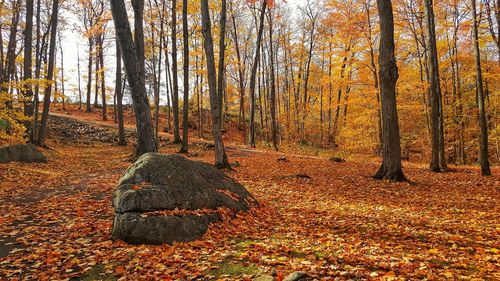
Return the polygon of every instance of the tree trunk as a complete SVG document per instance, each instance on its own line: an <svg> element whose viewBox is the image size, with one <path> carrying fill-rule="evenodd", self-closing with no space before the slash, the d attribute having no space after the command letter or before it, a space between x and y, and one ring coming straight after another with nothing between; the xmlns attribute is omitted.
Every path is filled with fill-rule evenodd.
<svg viewBox="0 0 500 281"><path fill-rule="evenodd" d="M476 14L476 0L471 0L472 11L473 21L473 41L475 53L476 79L476 85L477 101L479 114L478 119L480 130L480 140L479 138L480 146L479 159L481 170L483 176L487 176L491 175L491 173L488 155L488 131L485 112L484 97L483 87L482 80L482 75L480 55L478 32L478 22Z"/></svg>
<svg viewBox="0 0 500 281"><path fill-rule="evenodd" d="M182 153L188 153L188 137L189 125L188 121L189 99L189 36L187 11L188 11L188 0L183 0L182 16L183 20L182 27L183 25L183 130L182 145L180 151Z"/></svg>
<svg viewBox="0 0 500 281"><path fill-rule="evenodd" d="M178 101L179 97L178 80L177 57L177 13L176 15L177 7L177 0L172 0L172 28L171 32L172 48L172 69L173 89L172 96L173 118L174 123L173 125L174 143L181 143L181 140L179 130L179 106Z"/></svg>
<svg viewBox="0 0 500 281"><path fill-rule="evenodd" d="M246 130L245 102L245 89L244 85L245 73L245 67L242 63L241 55L238 37L238 33L237 29L235 15L233 10L230 16L232 16L233 32L233 38L237 57L238 71L238 81L240 97L239 112L238 125L238 129L242 130L243 134L243 141L245 145L247 141Z"/></svg>
<svg viewBox="0 0 500 281"><path fill-rule="evenodd" d="M78 43L77 45L77 68L78 74L77 72L78 80L78 87L79 105L78 110L81 110L82 106L82 98L81 83L81 79L80 64L79 47Z"/></svg>
<svg viewBox="0 0 500 281"><path fill-rule="evenodd" d="M100 77L102 101L102 117L105 122L107 119L107 110L106 95L105 76L104 69L105 71L104 62L104 53L103 44L104 46L103 40L104 34L100 35L102 36L100 40L99 58L100 64Z"/></svg>
<svg viewBox="0 0 500 281"><path fill-rule="evenodd" d="M259 24L257 40L256 45L256 49L254 61L252 67L250 79L250 96L251 100L250 117L250 122L249 126L250 128L249 145L251 147L256 147L255 136L255 108L256 104L255 99L255 93L256 75L258 66L260 59L260 47L262 39L263 32L264 26L264 21L265 11L267 4L267 0L262 1L262 6L260 16L260 24Z"/></svg>
<svg viewBox="0 0 500 281"><path fill-rule="evenodd" d="M93 51L93 39L89 37L88 42L89 50L88 65L88 69L87 88L86 109L86 112L90 112L92 111L91 106L91 97L92 79L92 75Z"/></svg>
<svg viewBox="0 0 500 281"><path fill-rule="evenodd" d="M273 146L276 151L278 151L278 128L276 114L276 84L275 79L274 60L273 37L273 22L271 11L272 10L268 10L268 15L269 37L269 45L270 69L271 73L270 74L271 79L270 104L271 122L272 138Z"/></svg>
<svg viewBox="0 0 500 281"><path fill-rule="evenodd" d="M206 55L207 67L207 75L208 79L210 100L212 120L212 131L215 144L215 165L219 168L228 168L230 167L224 147L221 130L222 100L222 89L217 89L217 84L222 88L222 80L224 69L224 51L225 47L224 43L226 16L226 1L222 0L222 8L220 22L220 50L219 59L221 63L219 65L219 82L217 81L213 43L208 1L209 0L201 0L202 30L204 41L204 47Z"/></svg>
<svg viewBox="0 0 500 281"><path fill-rule="evenodd" d="M41 10L41 0L37 0L36 23L37 28L36 29L36 36L35 59L35 78L37 81L40 77L41 67L41 38L40 18ZM39 101L39 86L37 83L35 86L34 103L33 124L31 128L30 142L36 143L38 136L38 119L39 111L38 107Z"/></svg>
<svg viewBox="0 0 500 281"><path fill-rule="evenodd" d="M444 141L443 122L442 101L440 83L437 47L436 44L435 25L434 21L433 0L425 0L425 11L427 23L428 49L429 52L428 56L430 68L430 85L431 107L431 120L432 142L432 157L430 167L431 170L435 172L441 172L447 170L444 152Z"/></svg>
<svg viewBox="0 0 500 281"><path fill-rule="evenodd" d="M124 62L130 88L136 118L137 134L137 145L135 155L138 157L147 152L156 152L156 143L152 124L150 108L146 93L144 67L144 48L143 25L143 10L144 4L143 0L134 0L133 3L134 12L135 40L133 39L131 29L128 20L125 4L123 0L115 0L111 2L111 9L115 26L117 37L119 41L122 57L126 58Z"/></svg>
<svg viewBox="0 0 500 281"><path fill-rule="evenodd" d="M382 163L374 178L379 179L386 179L394 181L405 181L406 179L402 171L399 128L397 112L396 95L396 84L398 77L398 70L395 59L394 52L394 23L392 9L392 5L390 0L377 0L378 9L380 20L380 28L381 32L380 36L379 59L379 76L382 106L382 124L383 144Z"/></svg>
<svg viewBox="0 0 500 281"><path fill-rule="evenodd" d="M29 118L33 115L33 102L32 100L33 96L32 85L30 80L32 79L32 49L33 27L33 20L34 0L26 0L26 16L24 34L24 61L23 68L24 72L23 79L24 96L25 100L24 107L24 115ZM30 119L27 120L25 126L28 131L28 135L30 134L29 132L31 125Z"/></svg>
<svg viewBox="0 0 500 281"><path fill-rule="evenodd" d="M49 57L46 80L51 81L53 80L55 58L57 27L58 22L59 0L53 0L51 23L50 45L49 48ZM40 126L37 144L41 146L45 146L45 142L46 130L49 112L51 100L51 83L45 88L44 99L44 103Z"/></svg>
<svg viewBox="0 0 500 281"><path fill-rule="evenodd" d="M123 146L127 145L126 144L124 125L124 120L122 100L123 100L122 85L122 65L121 48L120 50L118 39L116 41L116 68L115 87L115 91L117 107L117 114L119 133L119 137L118 144Z"/></svg>

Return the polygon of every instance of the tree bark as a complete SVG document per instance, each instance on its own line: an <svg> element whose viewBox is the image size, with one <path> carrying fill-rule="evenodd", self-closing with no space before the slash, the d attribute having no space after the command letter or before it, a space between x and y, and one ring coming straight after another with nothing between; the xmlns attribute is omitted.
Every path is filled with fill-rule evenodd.
<svg viewBox="0 0 500 281"><path fill-rule="evenodd" d="M92 78L92 72L93 54L92 56L93 50L93 39L89 37L88 40L89 51L88 64L88 68L87 87L86 110L86 112L90 113L92 111L91 106L91 98Z"/></svg>
<svg viewBox="0 0 500 281"><path fill-rule="evenodd" d="M393 181L407 181L402 171L401 162L401 154L399 129L396 99L396 84L398 77L398 70L395 59L394 52L394 23L392 9L392 5L390 0L377 0L378 9L380 20L380 28L381 32L380 36L379 59L379 76L382 106L382 126L383 144L382 163L374 178L379 179L387 179Z"/></svg>
<svg viewBox="0 0 500 281"><path fill-rule="evenodd" d="M120 50L118 39L116 41L116 68L115 87L115 91L117 107L117 115L119 132L119 136L118 145L126 146L126 143L124 125L124 120L122 100L123 100L122 85L122 63L121 48Z"/></svg>
<svg viewBox="0 0 500 281"><path fill-rule="evenodd" d="M172 48L172 73L173 87L172 98L173 116L173 120L174 124L173 125L174 143L181 143L179 128L179 106L178 101L179 97L178 80L177 57L177 13L176 15L177 7L177 0L172 0L172 28L171 32Z"/></svg>
<svg viewBox="0 0 500 281"><path fill-rule="evenodd" d="M24 56L23 69L24 71L23 80L24 97L26 100L24 104L24 115L29 118L33 115L33 100L32 102L33 95L31 79L32 79L32 49L33 27L33 22L34 0L26 0L26 16L24 34ZM30 119L28 119L25 124L26 129L29 131L31 127ZM28 131L28 135L30 134Z"/></svg>
<svg viewBox="0 0 500 281"><path fill-rule="evenodd" d="M187 11L188 9L188 0L183 0L182 16L183 20L182 27L183 25L183 130L182 145L180 151L182 153L188 153L188 139L189 125L188 121L189 99L189 36Z"/></svg>
<svg viewBox="0 0 500 281"><path fill-rule="evenodd" d="M431 109L432 155L430 169L434 172L439 172L446 171L446 161L444 153L444 136L442 102L438 58L436 42L434 10L433 9L433 0L425 0L425 11L427 23L428 56L430 68L430 87Z"/></svg>
<svg viewBox="0 0 500 281"><path fill-rule="evenodd" d="M133 39L131 29L128 20L125 4L123 0L112 0L111 7L116 33L121 51L122 57L127 58L124 63L130 89L136 118L137 134L137 144L135 154L138 157L147 152L156 152L157 148L152 124L150 108L146 93L144 67L144 48L143 25L143 10L144 4L143 0L133 0L135 35L135 40Z"/></svg>
<svg viewBox="0 0 500 281"><path fill-rule="evenodd" d="M264 26L264 20L265 12L267 4L267 0L262 1L262 6L260 16L260 24L259 24L257 40L256 45L256 50L254 60L252 67L250 79L250 97L251 101L250 116L250 121L249 128L250 126L249 143L249 147L256 147L255 136L255 108L256 104L255 99L255 93L256 75L258 66L260 59L260 54L261 50L260 50Z"/></svg>
<svg viewBox="0 0 500 281"><path fill-rule="evenodd" d="M477 102L479 114L478 119L480 130L480 138L479 140L480 144L479 159L481 170L483 176L487 176L491 175L491 173L488 155L488 131L485 112L484 96L482 79L482 75L480 54L478 32L478 22L476 14L476 0L471 0L472 11L473 21L473 41L475 53L476 81Z"/></svg>
<svg viewBox="0 0 500 281"><path fill-rule="evenodd" d="M219 81L217 81L216 72L212 33L209 10L208 0L201 0L202 30L204 41L204 47L206 55L207 67L207 73L209 89L211 112L213 124L212 125L212 132L215 144L215 166L219 168L230 168L230 167L224 147L221 130L222 100L222 93L223 89L218 88L217 84L221 88L224 69L224 51L225 47L224 43L226 16L226 1L222 0L222 8L220 20L220 48L219 61L223 63L219 63Z"/></svg>
<svg viewBox="0 0 500 281"><path fill-rule="evenodd" d="M49 58L47 71L47 75L46 79L52 82L54 73L55 55L56 46L57 26L58 22L59 2L58 0L53 0L51 22L50 46L49 47ZM44 103L40 126L38 137L37 144L41 146L45 146L45 142L46 130L49 112L51 100L51 92L52 88L50 83L45 89L44 98Z"/></svg>
<svg viewBox="0 0 500 281"><path fill-rule="evenodd" d="M270 100L271 125L273 146L276 151L278 151L278 127L276 115L276 83L275 78L274 59L273 36L273 21L272 17L271 10L268 10L268 15L269 37L270 71L271 71L270 75L271 79Z"/></svg>

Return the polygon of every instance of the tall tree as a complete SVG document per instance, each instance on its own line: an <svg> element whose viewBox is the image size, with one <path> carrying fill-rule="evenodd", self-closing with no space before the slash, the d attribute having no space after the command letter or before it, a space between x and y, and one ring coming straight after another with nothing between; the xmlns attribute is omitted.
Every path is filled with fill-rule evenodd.
<svg viewBox="0 0 500 281"><path fill-rule="evenodd" d="M77 42L77 71L78 87L79 105L78 110L81 110L82 106L82 98L81 83L81 79L80 62L80 56L79 49L79 45Z"/></svg>
<svg viewBox="0 0 500 281"><path fill-rule="evenodd" d="M56 46L57 26L58 22L59 2L58 0L53 0L51 20L51 26L50 41L48 62L47 75L46 79L52 82L54 73L55 56ZM48 117L50 108L51 98L52 84L51 83L45 88L44 97L43 108L39 131L38 136L37 144L41 146L45 146L46 126L47 128Z"/></svg>
<svg viewBox="0 0 500 281"><path fill-rule="evenodd" d="M444 131L443 120L442 97L441 91L438 58L435 29L435 22L433 0L425 0L425 11L427 23L428 56L430 68L429 70L430 82L431 117L432 145L431 143L432 153L430 168L433 172L439 172L447 170L444 149Z"/></svg>
<svg viewBox="0 0 500 281"><path fill-rule="evenodd" d="M173 114L174 128L173 135L174 133L174 143L180 143L181 141L179 130L179 94L178 79L177 56L177 0L172 0L172 27L171 31L172 49L172 82L173 86L172 99Z"/></svg>
<svg viewBox="0 0 500 281"><path fill-rule="evenodd" d="M189 127L188 120L189 98L189 45L188 14L188 0L183 0L182 16L183 36L183 131L182 144L180 152L184 153L188 153L188 131Z"/></svg>
<svg viewBox="0 0 500 281"><path fill-rule="evenodd" d="M396 99L396 84L398 77L398 69L395 58L394 25L393 13L391 0L377 0L378 11L380 20L380 34L379 57L379 75L382 109L382 132L383 142L382 163L374 178L379 179L386 179L394 181L405 181L406 179L402 171L401 160L400 134L399 129Z"/></svg>
<svg viewBox="0 0 500 281"><path fill-rule="evenodd" d="M480 138L479 140L480 144L479 159L481 170L483 176L487 176L491 175L491 173L488 155L488 130L485 112L484 92L483 87L480 52L479 44L478 27L478 22L476 8L476 0L471 0L472 11L473 29L473 41L475 53L476 81L477 105L479 114L478 119L480 131Z"/></svg>
<svg viewBox="0 0 500 281"><path fill-rule="evenodd" d="M32 85L30 80L32 79L32 50L33 28L33 24L34 0L26 0L26 16L24 34L24 66L23 64L24 73L23 77L24 83L23 87L24 89L24 99L25 97L24 112L25 116L30 117L33 115L33 102L32 100L33 96ZM28 130L31 128L31 122L29 120L25 123Z"/></svg>
<svg viewBox="0 0 500 281"><path fill-rule="evenodd" d="M250 79L250 101L251 99L250 108L250 120L249 125L250 129L249 138L249 147L256 147L255 134L255 109L256 105L255 94L255 89L257 70L259 63L260 59L261 45L263 33L264 26L265 12L268 0L262 0L262 6L260 12L260 21L258 29L255 55L252 67Z"/></svg>
<svg viewBox="0 0 500 281"><path fill-rule="evenodd" d="M126 145L125 133L124 126L123 103L122 104L123 99L122 84L122 63L121 48L120 50L118 39L116 39L116 66L115 89L115 93L117 101L117 115L119 131L119 136L118 145Z"/></svg>
<svg viewBox="0 0 500 281"><path fill-rule="evenodd" d="M220 18L220 26L219 63L219 77L219 82L217 79L211 23L208 0L201 0L202 32L204 39L204 46L206 57L207 71L212 121L212 132L215 144L215 166L219 168L228 168L230 167L225 150L222 137L222 89L218 88L223 86L222 80L224 69L224 51L225 47L224 43L226 19L226 1L222 0L222 8Z"/></svg>
<svg viewBox="0 0 500 281"><path fill-rule="evenodd" d="M145 83L144 62L144 45L143 18L144 0L133 0L132 4L134 12L134 38L132 35L124 0L112 0L111 7L116 33L121 51L122 57L127 59L123 60L130 88L136 118L137 136L137 144L135 153L136 157L148 152L156 152L157 148L154 136L153 125L151 118L151 112L146 93Z"/></svg>
<svg viewBox="0 0 500 281"><path fill-rule="evenodd" d="M269 47L270 69L271 73L270 74L271 79L270 102L271 126L272 140L273 146L276 151L278 151L278 127L276 113L276 93L275 64L275 58L273 42L273 31L274 33L273 24L273 20L272 9L268 9L268 16L269 38Z"/></svg>

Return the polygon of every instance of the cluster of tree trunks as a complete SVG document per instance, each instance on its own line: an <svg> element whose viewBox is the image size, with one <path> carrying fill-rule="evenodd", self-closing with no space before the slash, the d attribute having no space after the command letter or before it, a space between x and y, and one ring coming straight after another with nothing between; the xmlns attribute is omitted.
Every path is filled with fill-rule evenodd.
<svg viewBox="0 0 500 281"><path fill-rule="evenodd" d="M330 145L335 145L335 139L348 113L347 105L351 88L348 84L340 83L334 96L332 45L322 50L316 50L319 10L308 0L300 10L305 16L307 27L303 29L300 45L303 49L298 60L291 56L289 34L279 28L276 35L273 10L267 0L263 0L253 5L255 9L254 17L257 33L252 63L246 61L250 57L247 45L250 35L246 38L239 33L234 3L230 3L230 35L236 49L239 102L238 127L245 132L245 142L252 147L256 147L257 124L260 120L260 132L277 151L282 137L280 119L288 126L294 121L298 136L306 136L306 119L310 113L310 107L318 98L310 94L311 63L314 55L319 52L324 55L320 65L323 74L327 68L328 84L319 88L320 144L325 136ZM122 60L118 59L115 86L115 118L121 130L119 144L125 144L123 118L123 98L126 81L129 85L136 117L138 138L136 155L157 150L158 144L160 97L160 79L163 51L165 56L167 100L167 130L173 130L174 142L182 142L181 152L188 152L190 77L189 47L202 46L197 40L189 41L188 0L182 0L183 83L182 140L180 133L180 123L177 45L177 0L172 0L171 15L170 54L168 40L163 25L166 20L165 0L153 0L160 13L161 26L157 35L151 22L151 38L159 37L159 52L153 42L153 63L154 123L146 91L144 41L144 0L133 0L134 32L130 29L124 0L110 1L117 39L117 57L127 57L124 61L126 80L122 79ZM35 14L34 0L27 0L25 7L23 78L24 114L33 118L25 123L32 142L44 145L50 104L58 85L55 73L59 0L53 0L49 23L41 23L41 1L37 0ZM373 40L369 0L364 5L368 26L364 28L369 48L369 67L373 77L377 110L378 139L384 161L376 177L403 180L400 161L401 156L397 120L395 87L398 75L394 57L394 24L391 1L377 0L381 29L379 65L375 63L376 55ZM203 137L203 128L210 121L216 148L216 166L229 167L222 139L222 130L227 109L225 63L227 3L223 0L219 17L218 71L216 67L212 29L208 1L200 1L204 55L194 57L196 70L193 91L196 95L199 135ZM419 65L423 107L427 118L432 150L431 170L437 172L446 171L444 119L433 0L424 0L423 11L420 6L409 3L402 7L409 13L409 26L414 38ZM83 22L88 42L88 63L86 111L91 112L92 81L95 87L94 106L97 106L100 90L103 119L107 119L104 55L105 24L101 21L105 10L104 1L95 1L83 7ZM483 83L478 35L478 21L475 0L471 0L476 71L476 84L480 148L479 159L484 176L491 173L488 160L488 126L485 103L488 94ZM6 53L0 64L0 91L12 93L13 87L8 83L18 79L15 68L18 29L22 7L20 0L13 0ZM457 6L450 16L453 23L451 34L445 33L452 73L453 114L458 117L463 115L461 75L459 67L457 41L461 18ZM350 80L352 59L356 56L354 38L348 38L344 45L344 53L339 71L340 81ZM454 133L456 162L461 163L465 161L464 126L463 118L455 118L454 125L458 130ZM500 19L497 13L491 12L500 5L486 0L485 5L489 31L500 53L500 40L495 27ZM204 67L208 70L207 77L211 119L204 122L203 96L204 90L204 76L199 73ZM60 79L64 106L64 70L62 42L59 37L61 60ZM280 68L278 54L284 54L286 80L276 79ZM247 73L249 73L248 89L250 112L245 113L246 103ZM80 64L78 51L79 105L83 105L80 85ZM39 91L43 92L43 111L39 113ZM51 82L44 85L31 82L42 78ZM100 26L99 32L89 32L94 26ZM33 30L35 25L36 43L33 42ZM293 106L295 117L289 116ZM323 104L327 92L327 106ZM427 81L430 88L424 88Z"/></svg>

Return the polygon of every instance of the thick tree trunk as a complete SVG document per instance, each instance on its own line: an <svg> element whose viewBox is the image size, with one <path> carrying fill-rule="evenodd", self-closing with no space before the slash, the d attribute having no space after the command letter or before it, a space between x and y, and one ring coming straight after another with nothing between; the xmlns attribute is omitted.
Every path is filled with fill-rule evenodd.
<svg viewBox="0 0 500 281"><path fill-rule="evenodd" d="M212 120L213 121L212 130L215 146L215 165L219 168L228 168L230 167L224 147L221 130L222 100L222 89L218 89L217 84L222 88L222 80L224 69L224 51L225 47L224 43L226 15L226 1L222 0L222 8L220 22L220 32L221 32L219 60L223 62L219 64L219 82L217 81L213 43L208 1L209 0L201 0L202 30L204 41L204 47L206 55L207 67L207 75L208 79L210 100Z"/></svg>
<svg viewBox="0 0 500 281"><path fill-rule="evenodd" d="M123 60L130 88L136 118L137 134L137 145L135 153L136 157L148 152L156 152L156 143L152 124L150 108L146 93L144 67L144 48L143 25L143 10L144 4L143 0L134 0L133 3L135 24L135 40L133 39L131 29L128 20L125 4L123 0L113 0L110 4L116 31L116 35L119 41L122 57L127 59Z"/></svg>
<svg viewBox="0 0 500 281"><path fill-rule="evenodd" d="M46 79L49 81L53 80L55 57L56 46L57 26L58 22L59 2L58 0L53 0L51 22L50 46L49 47L49 58L47 71L47 75ZM45 142L46 130L51 100L51 83L45 88L44 99L44 103L40 126L37 144L41 146L45 146Z"/></svg>
<svg viewBox="0 0 500 281"><path fill-rule="evenodd" d="M395 59L394 52L394 23L392 9L392 5L390 0L377 0L378 9L380 20L380 28L381 32L380 36L379 59L379 75L382 106L383 142L382 165L373 178L380 179L386 179L394 181L405 181L406 179L402 171L401 162L400 140L396 98L396 84L398 77L398 70Z"/></svg>
<svg viewBox="0 0 500 281"><path fill-rule="evenodd" d="M479 141L480 143L479 160L481 167L481 171L483 176L487 176L491 175L491 173L488 155L488 131L485 112L484 96L482 80L482 75L480 55L478 32L478 25L476 13L476 0L471 0L472 11L473 21L473 41L475 53L476 79L476 85L477 101L479 114L478 119L480 130L480 137Z"/></svg>
<svg viewBox="0 0 500 281"><path fill-rule="evenodd" d="M183 25L183 130L182 145L180 151L182 153L188 153L188 138L189 124L188 120L189 98L189 36L187 11L188 11L188 0L183 0L182 16L183 20L182 27Z"/></svg>

